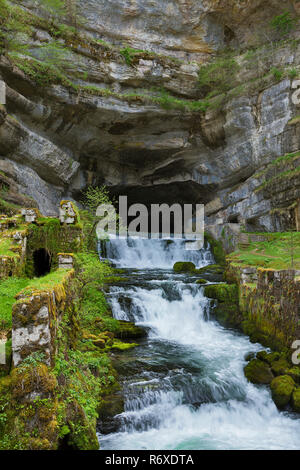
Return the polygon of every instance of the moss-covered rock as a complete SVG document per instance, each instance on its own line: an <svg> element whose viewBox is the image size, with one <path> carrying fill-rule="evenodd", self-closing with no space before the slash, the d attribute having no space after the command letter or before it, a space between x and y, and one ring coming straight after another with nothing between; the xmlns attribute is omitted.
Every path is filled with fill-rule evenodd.
<svg viewBox="0 0 300 470"><path fill-rule="evenodd" d="M278 376L286 374L286 372L290 367L290 366L286 359L282 357L281 358L272 362L272 364L271 369L275 376Z"/></svg>
<svg viewBox="0 0 300 470"><path fill-rule="evenodd" d="M173 267L173 270L177 273L191 273L195 272L196 267L194 263L190 262L176 262Z"/></svg>
<svg viewBox="0 0 300 470"><path fill-rule="evenodd" d="M245 359L248 363L249 362L253 359L255 359L255 354L254 352L250 352L245 355Z"/></svg>
<svg viewBox="0 0 300 470"><path fill-rule="evenodd" d="M286 375L282 375L277 377L272 380L271 385L272 397L274 401L278 408L283 408L290 402L293 392L295 388L295 382L290 376Z"/></svg>
<svg viewBox="0 0 300 470"><path fill-rule="evenodd" d="M115 337L121 339L132 339L141 338L147 336L147 335L146 331L142 328L137 326L132 322L124 321L119 321L119 328L117 332L115 333Z"/></svg>
<svg viewBox="0 0 300 470"><path fill-rule="evenodd" d="M295 366L292 368L287 370L286 373L288 375L292 377L294 381L298 384L300 384L300 367L296 366Z"/></svg>
<svg viewBox="0 0 300 470"><path fill-rule="evenodd" d="M270 384L274 378L271 369L268 364L258 359L253 359L245 366L244 371L246 378L251 382L255 384Z"/></svg>
<svg viewBox="0 0 300 470"><path fill-rule="evenodd" d="M260 351L256 354L256 358L262 361L267 362L266 360L268 353L267 351L263 350L261 351Z"/></svg>
<svg viewBox="0 0 300 470"><path fill-rule="evenodd" d="M292 404L293 410L299 413L300 413L300 386L293 391L292 398Z"/></svg>
<svg viewBox="0 0 300 470"><path fill-rule="evenodd" d="M226 255L225 251L221 242L213 238L209 233L205 233L205 242L209 244L215 260L217 264L224 265L226 261Z"/></svg>
<svg viewBox="0 0 300 470"><path fill-rule="evenodd" d="M205 274L216 275L220 275L224 273L224 268L220 265L216 264L212 264L198 269L196 271L197 274Z"/></svg>
<svg viewBox="0 0 300 470"><path fill-rule="evenodd" d="M204 279L198 279L196 282L196 284L198 284L202 285L207 284L208 281Z"/></svg>
<svg viewBox="0 0 300 470"><path fill-rule="evenodd" d="M137 343L125 342L115 339L112 346L111 345L111 350L120 351L126 351L135 347L139 345Z"/></svg>
<svg viewBox="0 0 300 470"><path fill-rule="evenodd" d="M236 285L234 284L229 284L224 283L220 284L210 285L204 287L204 295L209 298L218 300L220 302L238 303L238 289Z"/></svg>
<svg viewBox="0 0 300 470"><path fill-rule="evenodd" d="M231 285L224 283L219 284L207 285L204 286L204 295L209 298L217 300L218 304L214 306L213 310L211 311L212 315L216 317L221 324L231 327L240 328L242 317L241 319L238 303L238 289L236 285Z"/></svg>
<svg viewBox="0 0 300 470"><path fill-rule="evenodd" d="M276 361L277 361L281 358L281 354L278 352L270 352L272 353L268 353L265 357L265 361L269 364L271 365Z"/></svg>

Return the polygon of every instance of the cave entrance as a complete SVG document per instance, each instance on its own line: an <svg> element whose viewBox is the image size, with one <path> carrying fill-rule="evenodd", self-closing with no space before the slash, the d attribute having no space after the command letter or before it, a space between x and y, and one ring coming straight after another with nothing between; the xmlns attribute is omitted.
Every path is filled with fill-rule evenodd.
<svg viewBox="0 0 300 470"><path fill-rule="evenodd" d="M33 255L34 267L34 273L35 277L40 277L44 276L49 273L50 273L51 267L51 255L49 251L43 248L34 251Z"/></svg>

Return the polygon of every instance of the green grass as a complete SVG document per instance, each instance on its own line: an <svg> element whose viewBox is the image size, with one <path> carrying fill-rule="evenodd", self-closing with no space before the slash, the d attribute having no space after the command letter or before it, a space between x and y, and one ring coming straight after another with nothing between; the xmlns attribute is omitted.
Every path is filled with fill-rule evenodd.
<svg viewBox="0 0 300 470"><path fill-rule="evenodd" d="M0 239L0 256L4 256L15 257L17 256L17 254L11 250L12 244L12 240L8 238L9 239Z"/></svg>
<svg viewBox="0 0 300 470"><path fill-rule="evenodd" d="M15 302L15 296L23 289L27 286L30 281L29 279L15 278L10 278L5 280L1 280L0 285L0 329L7 329L11 328L12 324L12 307Z"/></svg>
<svg viewBox="0 0 300 470"><path fill-rule="evenodd" d="M229 258L233 263L267 268L270 269L292 269L292 250L294 259L293 268L296 269L300 269L300 232L292 232L290 233L268 233L264 234L260 233L259 235L264 235L268 240L263 242L251 243L248 248L241 249L231 254ZM294 248L292 248L292 236Z"/></svg>
<svg viewBox="0 0 300 470"><path fill-rule="evenodd" d="M43 277L31 279L28 283L26 288L21 293L25 295L30 295L32 292L40 290L48 290L53 288L62 282L64 278L69 271L65 269L58 269L54 271Z"/></svg>

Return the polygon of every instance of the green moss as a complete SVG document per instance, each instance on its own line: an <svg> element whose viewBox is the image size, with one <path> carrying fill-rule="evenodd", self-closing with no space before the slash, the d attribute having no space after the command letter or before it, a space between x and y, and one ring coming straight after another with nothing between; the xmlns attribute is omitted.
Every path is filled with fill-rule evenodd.
<svg viewBox="0 0 300 470"><path fill-rule="evenodd" d="M202 268L196 269L195 272L199 274L204 274L219 275L224 273L224 267L216 264L212 265L209 265Z"/></svg>
<svg viewBox="0 0 300 470"><path fill-rule="evenodd" d="M271 369L275 376L284 375L290 367L289 363L288 362L285 358L281 357L280 359L272 362L272 366Z"/></svg>
<svg viewBox="0 0 300 470"><path fill-rule="evenodd" d="M13 245L13 240L9 238L0 238L0 257L3 256L7 256L12 257L14 258L19 256L17 252L12 251Z"/></svg>
<svg viewBox="0 0 300 470"><path fill-rule="evenodd" d="M300 413L300 388L298 387L293 391L292 400L292 404L294 411Z"/></svg>
<svg viewBox="0 0 300 470"><path fill-rule="evenodd" d="M269 366L264 362L258 359L253 359L245 366L244 371L246 378L251 382L255 384L270 384L272 381L274 377Z"/></svg>
<svg viewBox="0 0 300 470"><path fill-rule="evenodd" d="M196 267L194 263L190 262L176 262L173 267L173 270L177 273L192 273L195 271Z"/></svg>
<svg viewBox="0 0 300 470"><path fill-rule="evenodd" d="M142 328L135 325L134 323L125 321L119 321L118 324L118 329L116 333L115 334L116 337L122 339L132 339L145 337L147 335L146 331Z"/></svg>
<svg viewBox="0 0 300 470"><path fill-rule="evenodd" d="M284 408L290 401L295 387L295 383L291 377L287 375L283 375L278 377L277 377L272 380L271 385L272 397L274 401L278 408Z"/></svg>
<svg viewBox="0 0 300 470"><path fill-rule="evenodd" d="M121 341L117 339L115 339L112 346L111 347L112 350L125 351L133 348L139 345L136 343L130 343Z"/></svg>
<svg viewBox="0 0 300 470"><path fill-rule="evenodd" d="M226 261L226 254L222 245L221 241L215 240L209 233L205 233L205 239L206 243L209 243L210 247L216 263L220 265L224 265Z"/></svg>
<svg viewBox="0 0 300 470"><path fill-rule="evenodd" d="M208 285L204 287L204 295L209 298L218 300L219 302L236 303L238 302L238 289L237 285L233 284L229 284L223 283L222 284Z"/></svg>
<svg viewBox="0 0 300 470"><path fill-rule="evenodd" d="M33 277L34 273L33 252L41 248L46 248L52 257L51 269L56 270L58 266L58 253L76 253L82 249L82 227L78 224L69 226L61 225L59 220L55 218L44 218L42 217L37 219L37 224L30 224L28 227L28 234L27 253L26 266L25 268L27 277Z"/></svg>
<svg viewBox="0 0 300 470"><path fill-rule="evenodd" d="M298 384L300 384L300 368L299 366L295 366L286 371L286 375L288 375L292 377L294 381Z"/></svg>
<svg viewBox="0 0 300 470"><path fill-rule="evenodd" d="M39 278L32 279L27 281L27 287L21 291L20 294L25 296L30 295L37 291L49 290L52 289L58 285L60 285L68 273L69 271L65 269L58 269L54 271L47 275Z"/></svg>
<svg viewBox="0 0 300 470"><path fill-rule="evenodd" d="M12 307L15 302L15 296L23 289L27 286L30 280L21 278L10 278L0 281L0 330L7 330L11 328L12 324Z"/></svg>

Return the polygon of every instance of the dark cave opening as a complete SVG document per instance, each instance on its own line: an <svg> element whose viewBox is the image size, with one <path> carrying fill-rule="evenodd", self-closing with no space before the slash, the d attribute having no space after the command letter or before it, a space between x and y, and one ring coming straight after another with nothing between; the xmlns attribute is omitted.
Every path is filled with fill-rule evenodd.
<svg viewBox="0 0 300 470"><path fill-rule="evenodd" d="M51 255L48 250L47 250L43 248L37 250L33 252L34 269L34 273L35 277L40 277L44 276L49 273L50 273L51 267Z"/></svg>
<svg viewBox="0 0 300 470"><path fill-rule="evenodd" d="M237 224L239 223L239 216L237 215L232 215L228 217L228 223Z"/></svg>

